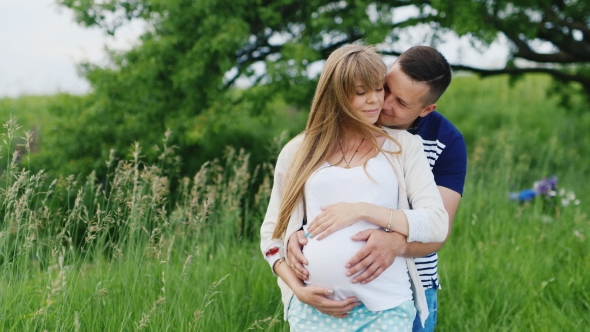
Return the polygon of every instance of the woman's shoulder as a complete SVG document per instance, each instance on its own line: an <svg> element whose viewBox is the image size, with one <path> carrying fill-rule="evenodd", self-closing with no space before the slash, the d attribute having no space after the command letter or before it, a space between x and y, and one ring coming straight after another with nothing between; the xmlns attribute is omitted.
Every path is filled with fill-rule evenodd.
<svg viewBox="0 0 590 332"><path fill-rule="evenodd" d="M303 141L304 137L304 133L300 133L294 137L283 147L282 151L291 152L297 150Z"/></svg>
<svg viewBox="0 0 590 332"><path fill-rule="evenodd" d="M303 141L304 135L303 133L300 133L287 142L288 143L283 146L279 155L279 160L285 158L289 159L293 156L300 146Z"/></svg>

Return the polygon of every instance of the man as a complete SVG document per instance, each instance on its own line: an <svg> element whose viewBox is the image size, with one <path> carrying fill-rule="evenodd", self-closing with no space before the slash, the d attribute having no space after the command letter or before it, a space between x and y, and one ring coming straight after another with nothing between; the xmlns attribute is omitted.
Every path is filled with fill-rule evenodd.
<svg viewBox="0 0 590 332"><path fill-rule="evenodd" d="M442 54L430 47L418 46L409 49L400 56L388 71L385 86L385 99L380 121L388 127L406 130L423 138L424 148L449 217L449 237L452 223L462 195L465 180L467 159L465 143L463 137L453 124L436 111L436 102L450 84L451 76L450 66ZM363 271L351 281L365 283L373 280L392 264L396 256L414 257L425 290L430 314L423 329L417 317L414 323L414 331L433 331L436 324L437 290L440 286L437 273L438 257L437 252L445 243L408 243L405 237L397 233L378 230L367 230L354 235L353 240L366 241L365 246L347 263L348 276ZM291 265L301 279L306 280L308 273L302 264L307 263L301 252L301 247L308 242L301 230L289 239L288 252ZM354 299L339 301L328 300L318 293L317 306L335 312L347 311L355 305Z"/></svg>

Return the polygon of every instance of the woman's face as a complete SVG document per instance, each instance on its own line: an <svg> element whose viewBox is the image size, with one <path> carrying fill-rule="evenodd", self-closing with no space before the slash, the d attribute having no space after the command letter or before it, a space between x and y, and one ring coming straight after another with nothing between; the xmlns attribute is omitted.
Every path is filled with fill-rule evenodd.
<svg viewBox="0 0 590 332"><path fill-rule="evenodd" d="M383 87L376 89L372 87L366 87L357 80L356 88L350 100L351 103L358 115L369 124L373 124L377 122L384 102L384 91Z"/></svg>

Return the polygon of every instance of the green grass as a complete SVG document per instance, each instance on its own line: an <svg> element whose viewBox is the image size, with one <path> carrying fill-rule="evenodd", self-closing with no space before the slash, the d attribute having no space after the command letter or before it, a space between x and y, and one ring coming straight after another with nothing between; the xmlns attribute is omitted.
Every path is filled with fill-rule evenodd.
<svg viewBox="0 0 590 332"><path fill-rule="evenodd" d="M587 281L590 276L589 252L587 238L590 231L590 222L586 205L590 192L585 184L588 179L588 172L579 172L573 167L565 166L556 173L560 178L560 186L574 191L582 200L581 204L562 207L545 204L542 200L523 205L507 201L507 192L513 190L513 184L531 176L527 173L534 172L537 176L544 175L542 171L528 168L529 158L522 158L521 162L514 163L508 147L515 142L498 139L493 146L480 150L486 156L479 161L472 160L478 156L473 152L464 197L455 220L451 237L440 253L440 267L443 289L440 293L440 330L453 331L565 331L582 330L589 322L590 302ZM538 152L546 156L553 155L549 148Z"/></svg>
<svg viewBox="0 0 590 332"><path fill-rule="evenodd" d="M270 189L268 164L259 169L268 175L259 187L247 169L247 154L229 149L224 159L208 164L192 177L182 179L176 191L171 193L164 168L142 164L139 151L128 161L111 162L109 178L100 181L93 176L50 179L46 175L23 172L19 163L12 163L9 147L1 148L3 170L0 181L0 330L11 331L287 331L276 280L259 252L256 233L264 213ZM482 80L474 77L457 77L438 108L458 125L468 140L469 166L465 192L453 225L451 238L441 251L439 269L443 287L439 294L438 331L579 331L590 325L590 224L588 203L590 196L590 171L587 165L589 114L558 108L556 100L544 96L548 81L543 76L531 76L511 87L505 77ZM532 181L555 174L559 179L559 187L574 192L582 204L569 206L551 205L540 199L524 205L507 200L509 192L532 187ZM20 133L4 134L8 144Z"/></svg>

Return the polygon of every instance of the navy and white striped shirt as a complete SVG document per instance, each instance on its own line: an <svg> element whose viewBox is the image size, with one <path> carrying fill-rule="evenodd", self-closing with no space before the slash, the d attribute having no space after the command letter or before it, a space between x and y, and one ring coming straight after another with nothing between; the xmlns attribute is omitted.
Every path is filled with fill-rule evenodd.
<svg viewBox="0 0 590 332"><path fill-rule="evenodd" d="M430 164L437 186L442 186L457 192L462 195L464 186L467 166L467 155L465 142L463 136L455 126L438 112L434 111L426 116L418 119L412 128L408 129L410 133L418 135L422 138L424 146L424 150ZM440 287L438 276L438 256L436 252L427 256L414 259L419 274L424 288L436 287Z"/></svg>

